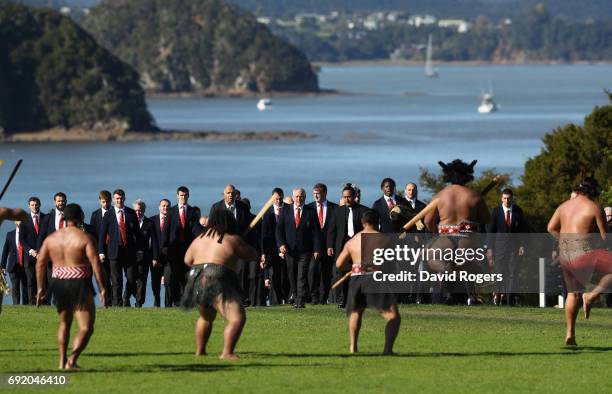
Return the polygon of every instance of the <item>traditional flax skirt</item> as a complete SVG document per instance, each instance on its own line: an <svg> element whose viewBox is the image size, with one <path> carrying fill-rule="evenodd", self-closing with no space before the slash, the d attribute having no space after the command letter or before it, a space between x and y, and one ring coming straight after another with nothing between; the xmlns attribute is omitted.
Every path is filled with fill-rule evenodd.
<svg viewBox="0 0 612 394"><path fill-rule="evenodd" d="M90 266L75 266L73 267L53 267L51 284L49 290L53 297L58 313L67 310L81 310L86 308L90 298L96 294L92 282L92 275Z"/></svg>
<svg viewBox="0 0 612 394"><path fill-rule="evenodd" d="M218 299L223 303L235 301L242 305L243 295L237 274L232 270L220 264L205 263L192 266L189 272L186 285L181 303L183 308L193 308L199 305L205 307L212 308L215 303Z"/></svg>
<svg viewBox="0 0 612 394"><path fill-rule="evenodd" d="M349 280L348 298L346 306L347 315L350 315L354 310L368 307L374 309L387 311L397 302L395 295L391 292L391 288L383 292L384 289L379 284L375 284L372 274L369 273L360 275L352 275Z"/></svg>

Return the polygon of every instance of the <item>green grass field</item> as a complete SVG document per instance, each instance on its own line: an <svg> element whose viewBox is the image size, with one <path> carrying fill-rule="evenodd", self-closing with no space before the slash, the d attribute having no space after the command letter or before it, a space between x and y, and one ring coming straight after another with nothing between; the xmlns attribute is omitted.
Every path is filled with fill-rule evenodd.
<svg viewBox="0 0 612 394"><path fill-rule="evenodd" d="M361 356L348 356L347 320L344 312L330 306L308 307L304 310L293 310L287 307L247 309L247 324L236 350L243 360L237 362L219 361L217 356L221 349L223 320L219 319L211 337L208 356L194 357L193 328L197 313L178 310L99 309L93 338L79 361L83 371L68 374L69 386L48 390L92 392L264 392L316 391L321 392L552 392L611 391L610 369L612 365L612 309L594 309L590 321L579 316L577 336L579 347L572 349L563 347L564 332L563 311L554 309L474 307L420 306L401 306L402 326L395 349L399 356L383 357L378 355L383 345L383 320L373 312L366 312L360 340ZM54 309L5 306L0 317L0 374L57 373L56 327L57 319Z"/></svg>

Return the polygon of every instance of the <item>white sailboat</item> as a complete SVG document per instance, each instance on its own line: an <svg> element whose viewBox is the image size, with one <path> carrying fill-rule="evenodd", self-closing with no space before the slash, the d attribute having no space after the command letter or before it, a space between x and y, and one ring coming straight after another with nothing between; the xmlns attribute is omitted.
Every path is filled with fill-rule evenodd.
<svg viewBox="0 0 612 394"><path fill-rule="evenodd" d="M263 98L258 101L257 105L256 105L258 110L263 111L270 108L272 105L272 101L268 98Z"/></svg>
<svg viewBox="0 0 612 394"><path fill-rule="evenodd" d="M426 60L425 69L424 73L426 77L433 78L437 78L439 75L437 71L432 67L432 35L430 34L429 33L428 40L426 51Z"/></svg>
<svg viewBox="0 0 612 394"><path fill-rule="evenodd" d="M494 100L493 90L489 81L489 91L483 91L481 87L481 102L478 108L478 112L481 114L486 114L498 111L499 107Z"/></svg>

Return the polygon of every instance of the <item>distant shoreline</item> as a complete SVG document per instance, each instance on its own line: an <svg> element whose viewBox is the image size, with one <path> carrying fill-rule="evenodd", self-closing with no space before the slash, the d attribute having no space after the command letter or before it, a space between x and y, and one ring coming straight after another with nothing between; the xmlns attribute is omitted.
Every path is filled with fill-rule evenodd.
<svg viewBox="0 0 612 394"><path fill-rule="evenodd" d="M433 60L434 65L449 66L512 66L545 65L607 65L612 64L612 61L578 61L574 62L544 61L514 62L510 61L502 62L474 61L439 61ZM320 67L348 67L371 66L420 66L424 67L424 61L402 60L378 59L370 60L356 60L337 62L313 62L313 65Z"/></svg>
<svg viewBox="0 0 612 394"><path fill-rule="evenodd" d="M319 96L334 95L340 94L339 91L332 89L321 89L316 92L301 92L297 91L283 92L267 92L263 93L257 92L223 92L219 93L203 92L146 92L146 97L149 98L225 98L251 98L255 99L260 98L289 97Z"/></svg>
<svg viewBox="0 0 612 394"><path fill-rule="evenodd" d="M40 143L45 142L49 143L72 142L138 142L161 141L262 141L299 140L315 138L317 135L296 131L263 131L259 132L251 131L237 132L201 131L178 131L172 130L150 131L127 131L105 130L96 130L77 128L68 129L58 128L51 129L34 132L23 132L5 135L0 139L0 143Z"/></svg>

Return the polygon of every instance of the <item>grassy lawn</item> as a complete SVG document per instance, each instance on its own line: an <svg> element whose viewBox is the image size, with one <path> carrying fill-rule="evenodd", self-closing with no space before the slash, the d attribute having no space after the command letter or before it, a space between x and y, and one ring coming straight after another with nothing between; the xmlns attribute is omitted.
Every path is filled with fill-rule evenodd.
<svg viewBox="0 0 612 394"><path fill-rule="evenodd" d="M603 392L611 389L610 370L612 363L612 309L594 309L590 321L579 316L577 336L579 348L569 349L563 346L564 333L563 312L555 309L475 307L419 306L401 306L402 328L396 344L397 357L381 357L384 321L373 312L367 311L360 339L360 356L348 356L347 320L344 312L330 306L308 307L304 310L293 310L287 307L247 309L247 324L237 348L241 362L218 361L217 354L221 351L223 320L218 320L208 347L209 356L194 357L193 328L196 316L194 311L142 309L110 309L98 311L95 334L79 362L83 371L68 374L69 386L47 390L91 392L104 391L125 392L292 392L297 391L350 392L576 392L588 390ZM54 309L4 306L0 320L0 373L57 373L57 354L55 338L57 319Z"/></svg>

